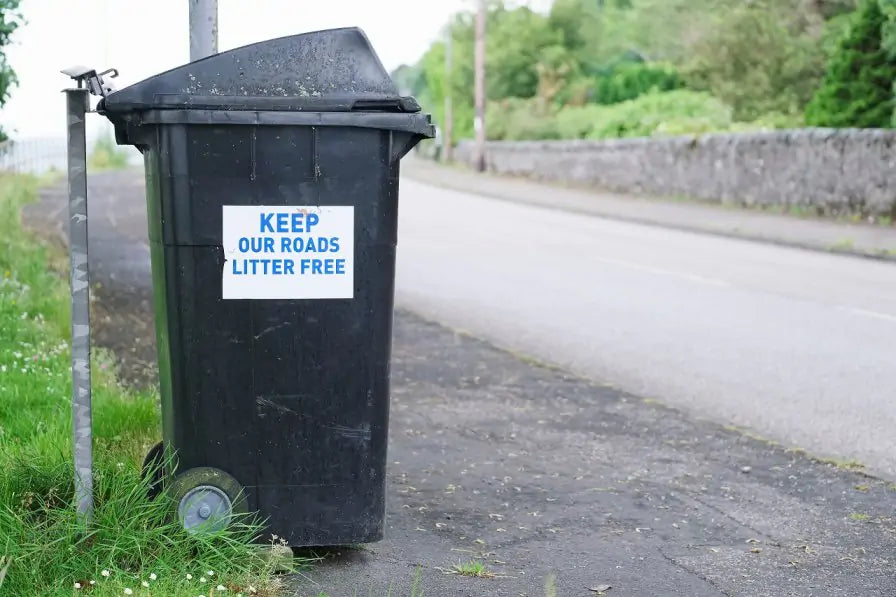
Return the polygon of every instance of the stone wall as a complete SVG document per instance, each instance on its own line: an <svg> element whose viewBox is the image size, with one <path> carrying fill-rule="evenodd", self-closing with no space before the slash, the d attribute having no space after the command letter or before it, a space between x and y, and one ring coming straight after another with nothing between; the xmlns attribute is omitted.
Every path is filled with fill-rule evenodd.
<svg viewBox="0 0 896 597"><path fill-rule="evenodd" d="M494 172L628 193L667 196L685 196L728 204L790 208L826 215L896 216L896 130L800 129L759 133L725 134L657 139L626 139L603 141L508 141L488 142L486 149L487 168ZM462 141L455 151L455 159L472 165L473 141Z"/></svg>

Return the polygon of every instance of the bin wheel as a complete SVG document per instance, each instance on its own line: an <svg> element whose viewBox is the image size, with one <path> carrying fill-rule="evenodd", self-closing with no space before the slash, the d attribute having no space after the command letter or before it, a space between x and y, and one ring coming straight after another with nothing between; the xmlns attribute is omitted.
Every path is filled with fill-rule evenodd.
<svg viewBox="0 0 896 597"><path fill-rule="evenodd" d="M170 485L170 494L177 506L178 519L186 530L191 533L206 532L215 532L226 529L231 523L233 515L245 514L247 510L244 492L238 481L226 472L210 467L198 467L184 471L176 476Z"/></svg>
<svg viewBox="0 0 896 597"><path fill-rule="evenodd" d="M161 493L167 472L164 467L164 443L160 441L151 448L145 457L143 462L141 475L144 481L148 481L148 495L150 499L153 499Z"/></svg>

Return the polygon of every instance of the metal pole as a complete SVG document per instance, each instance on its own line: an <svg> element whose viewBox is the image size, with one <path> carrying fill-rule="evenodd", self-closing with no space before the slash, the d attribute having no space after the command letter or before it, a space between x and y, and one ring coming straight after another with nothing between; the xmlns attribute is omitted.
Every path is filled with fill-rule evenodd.
<svg viewBox="0 0 896 597"><path fill-rule="evenodd" d="M475 57L474 61L475 79L475 116L474 120L475 136L475 160L474 167L481 172L485 170L485 50L486 0L479 0L475 26Z"/></svg>
<svg viewBox="0 0 896 597"><path fill-rule="evenodd" d="M68 153L69 231L71 306L72 397L75 482L75 494L78 515L85 523L89 523L93 515L92 438L91 384L90 377L90 335L89 290L86 155L86 132L85 117L89 107L89 92L87 88L66 89Z"/></svg>
<svg viewBox="0 0 896 597"><path fill-rule="evenodd" d="M189 0L189 28L190 50L190 62L218 53L218 13L217 0Z"/></svg>
<svg viewBox="0 0 896 597"><path fill-rule="evenodd" d="M449 24L445 45L445 108L444 141L443 139L444 150L443 154L444 162L449 163L453 161L453 115L452 94L453 70L452 66L453 40L453 31L451 25Z"/></svg>

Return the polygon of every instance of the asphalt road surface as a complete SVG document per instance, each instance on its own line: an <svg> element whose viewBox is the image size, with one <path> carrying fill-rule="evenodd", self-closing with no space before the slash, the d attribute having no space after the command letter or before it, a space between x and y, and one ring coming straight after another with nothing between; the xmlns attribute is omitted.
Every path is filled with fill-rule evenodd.
<svg viewBox="0 0 896 597"><path fill-rule="evenodd" d="M406 179L402 181L396 302L452 327L463 329L505 347L682 409L695 416L745 428L789 446L799 446L818 456L861 462L873 473L896 479L896 268L894 264L613 221L444 190Z"/></svg>

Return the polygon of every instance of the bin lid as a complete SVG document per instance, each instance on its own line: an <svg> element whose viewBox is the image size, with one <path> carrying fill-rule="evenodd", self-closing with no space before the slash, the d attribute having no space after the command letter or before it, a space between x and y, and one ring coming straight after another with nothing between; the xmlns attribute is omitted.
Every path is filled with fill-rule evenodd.
<svg viewBox="0 0 896 597"><path fill-rule="evenodd" d="M363 31L355 26L293 35L256 43L220 53L177 67L112 93L101 100L98 110L104 114L166 109L296 111L335 112L363 111L416 113L421 108L414 98L401 96Z"/></svg>

